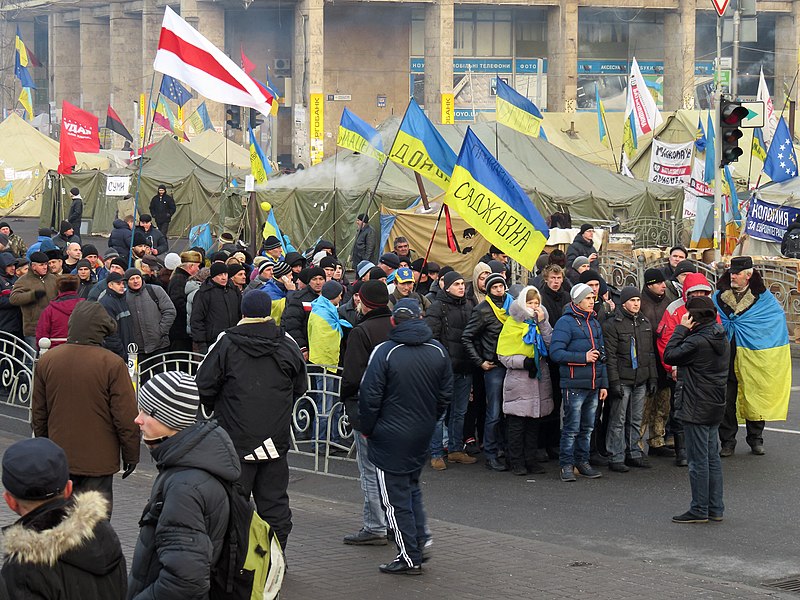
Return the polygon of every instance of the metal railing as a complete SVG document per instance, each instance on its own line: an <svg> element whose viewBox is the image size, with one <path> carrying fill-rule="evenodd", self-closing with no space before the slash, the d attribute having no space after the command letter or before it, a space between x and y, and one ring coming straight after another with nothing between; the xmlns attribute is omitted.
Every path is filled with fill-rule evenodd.
<svg viewBox="0 0 800 600"><path fill-rule="evenodd" d="M0 331L0 397L2 401L9 409L5 412L6 416L15 420L30 422L30 412L32 401L34 377L34 367L36 359L36 351L25 341L9 333Z"/></svg>

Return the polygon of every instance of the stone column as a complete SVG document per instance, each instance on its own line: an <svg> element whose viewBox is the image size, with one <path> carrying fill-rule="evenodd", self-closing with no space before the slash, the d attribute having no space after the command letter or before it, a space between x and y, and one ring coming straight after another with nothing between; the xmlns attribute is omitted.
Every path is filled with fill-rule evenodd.
<svg viewBox="0 0 800 600"><path fill-rule="evenodd" d="M295 128L292 146L294 164L301 163L308 168L310 164L310 95L324 93L324 0L302 0L297 3L295 10L295 43L292 61L294 111ZM299 105L303 108L299 110L294 109Z"/></svg>
<svg viewBox="0 0 800 600"><path fill-rule="evenodd" d="M797 69L798 51L800 44L800 2L792 2L792 13L786 14L780 14L776 16L775 44L775 73L774 86L771 90L773 102L776 113L780 113L786 98L784 89L788 89L791 85ZM796 101L799 97L796 83L792 93L792 99Z"/></svg>
<svg viewBox="0 0 800 600"><path fill-rule="evenodd" d="M453 92L453 63L454 7L453 0L441 0L426 7L425 22L424 56L425 60L424 102L427 113L432 122L441 124L441 94Z"/></svg>
<svg viewBox="0 0 800 600"><path fill-rule="evenodd" d="M63 13L51 12L48 18L49 22L49 59L48 64L51 86L50 97L55 103L56 108L60 109L64 100L76 105L80 104L81 84L81 64L80 30L78 24L65 22Z"/></svg>
<svg viewBox="0 0 800 600"><path fill-rule="evenodd" d="M694 109L695 53L695 44L696 0L680 0L679 11L664 11L664 110Z"/></svg>
<svg viewBox="0 0 800 600"><path fill-rule="evenodd" d="M575 112L577 105L577 66L578 18L578 5L577 0L560 0L559 4L550 7L548 11L548 39L547 110L557 112Z"/></svg>
<svg viewBox="0 0 800 600"><path fill-rule="evenodd" d="M125 13L121 3L111 3L109 27L110 32L109 55L111 88L109 102L135 137L136 114L132 102L138 102L140 93L145 92L142 68L142 21L138 15ZM121 139L117 137L115 143Z"/></svg>
<svg viewBox="0 0 800 600"><path fill-rule="evenodd" d="M221 3L209 2L198 0L181 0L180 5L182 17L220 50L225 51L225 11ZM226 118L224 105L213 101L205 101L212 122L217 126L224 126ZM231 53L234 61L238 64L239 60L235 53Z"/></svg>
<svg viewBox="0 0 800 600"><path fill-rule="evenodd" d="M105 115L109 94L109 47L110 41L108 21L93 16L92 8L80 8L80 81L82 97L82 108L101 117Z"/></svg>
<svg viewBox="0 0 800 600"><path fill-rule="evenodd" d="M142 0L141 27L141 71L142 77L140 93L144 93L148 96L153 76L153 65L160 35L161 24L163 19L164 10L157 7L156 0ZM158 86L160 80L157 75L155 84Z"/></svg>

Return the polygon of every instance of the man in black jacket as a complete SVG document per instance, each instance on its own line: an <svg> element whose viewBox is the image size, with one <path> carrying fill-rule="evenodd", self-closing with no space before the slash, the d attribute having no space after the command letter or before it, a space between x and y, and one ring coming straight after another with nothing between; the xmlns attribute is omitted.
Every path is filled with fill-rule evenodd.
<svg viewBox="0 0 800 600"><path fill-rule="evenodd" d="M241 293L229 283L227 266L221 262L216 262L211 265L209 278L199 288L194 298L190 322L193 340L199 352L206 353L211 345L215 342L220 333L237 324L241 316Z"/></svg>
<svg viewBox="0 0 800 600"><path fill-rule="evenodd" d="M156 255L166 255L169 250L168 242L165 236L161 230L153 226L152 221L153 219L151 215L145 213L140 216L138 225L135 231L140 231L144 234L147 244L151 249L151 254Z"/></svg>
<svg viewBox="0 0 800 600"><path fill-rule="evenodd" d="M731 349L724 328L716 322L716 309L711 298L703 296L688 299L686 305L687 311L674 331L664 352L664 360L678 368L674 405L676 418L683 422L692 498L690 510L671 519L677 523L707 523L709 519L713 521L722 521L724 508L723 499L723 479L720 455L719 427L726 409L726 387Z"/></svg>
<svg viewBox="0 0 800 600"><path fill-rule="evenodd" d="M10 302L10 296L16 279L15 270L16 272L15 264L16 260L10 252L4 252L0 254L0 330L18 337L22 340L22 316L19 306L12 305Z"/></svg>
<svg viewBox="0 0 800 600"><path fill-rule="evenodd" d="M305 363L297 345L271 318L271 300L269 294L260 290L251 290L244 295L242 302L243 318L239 324L226 330L212 348L199 367L195 378L203 406L214 413L219 423L231 437L241 464L239 486L248 499L252 493L260 516L273 528L281 545L285 549L292 526L288 495L289 471L287 456L291 440L290 428L292 411L295 401L307 391L307 381Z"/></svg>
<svg viewBox="0 0 800 600"><path fill-rule="evenodd" d="M351 256L351 265L355 269L361 261L366 260L373 262L377 259L377 239L375 231L369 224L367 214L363 213L358 215L356 222L357 231Z"/></svg>
<svg viewBox="0 0 800 600"><path fill-rule="evenodd" d="M176 211L176 205L172 196L166 193L166 185L160 184L157 191L157 195L152 198L149 207L150 213L155 220L157 227L164 236L167 237L171 220Z"/></svg>
<svg viewBox="0 0 800 600"><path fill-rule="evenodd" d="M421 565L424 560L423 551L430 543L419 483L435 424L444 413L452 397L453 385L452 370L446 349L432 337L431 329L422 321L420 304L410 299L401 299L395 306L392 315L393 330L389 333L389 340L380 345L372 354L359 390L359 411L361 432L369 439L369 458L375 465L389 528L393 531L398 550L398 556L391 562L380 566L382 572L393 574L421 574Z"/></svg>
<svg viewBox="0 0 800 600"><path fill-rule="evenodd" d="M3 531L5 558L1 573L12 598L70 599L93 600L124 600L127 588L125 562L119 539L108 521L109 502L100 492L92 491L74 494L66 455L62 449L49 439L40 437L26 439L15 443L6 450L2 460L2 478L5 500L10 509L22 517L16 523Z"/></svg>
<svg viewBox="0 0 800 600"><path fill-rule="evenodd" d="M187 331L187 295L185 290L187 281L199 271L202 261L200 253L192 251L187 251L180 254L181 263L172 274L167 287L167 292L176 310L176 316L169 333L171 351L192 351L192 340Z"/></svg>
<svg viewBox="0 0 800 600"><path fill-rule="evenodd" d="M579 232L568 247L566 254L566 264L571 265L578 256L584 256L588 258L590 262L590 267L595 270L599 269L598 251L593 243L594 227L589 223L581 225Z"/></svg>
<svg viewBox="0 0 800 600"><path fill-rule="evenodd" d="M362 526L359 532L346 536L343 541L350 545L383 545L387 544L386 531L386 518L382 507L375 466L370 460L368 454L368 438L361 433L358 413L359 387L371 354L375 347L388 339L391 328L391 312L388 308L388 289L384 282L367 280L363 282L359 291L358 311L361 317L348 336L343 365L341 388L341 397L345 405L345 409L355 440L356 452L364 500Z"/></svg>
<svg viewBox="0 0 800 600"><path fill-rule="evenodd" d="M287 298L285 309L281 317L281 324L292 338L296 341L302 352L305 359L308 360L308 320L311 309L311 304L320 294L326 279L324 270L318 267L314 267L301 272L300 281L308 286L297 291Z"/></svg>
<svg viewBox="0 0 800 600"><path fill-rule="evenodd" d="M498 361L496 350L498 338L507 315L506 308L511 304L511 299L506 292L507 288L505 277L500 273L490 273L485 282L487 292L486 299L474 308L462 335L462 341L468 357L476 369L481 369L486 392L486 415L484 429L484 452L487 468L497 471L507 471L507 466L498 459L499 443L498 436L502 405L502 391L506 368Z"/></svg>
<svg viewBox="0 0 800 600"><path fill-rule="evenodd" d="M83 201L78 188L74 186L70 191L72 199L68 215L66 220L70 222L72 226L74 235L80 240L81 223L83 211Z"/></svg>
<svg viewBox="0 0 800 600"><path fill-rule="evenodd" d="M474 368L465 350L461 338L472 312L473 304L466 299L466 286L463 276L455 271L450 271L443 277L443 285L426 314L425 319L433 334L433 338L441 342L448 351L452 366L454 382L453 398L448 411L449 418L445 415L438 421L431 443L431 466L436 470L446 470L443 444L444 424L447 419L448 441L447 461L452 463L475 464L478 460L464 452L463 435L464 418L468 406Z"/></svg>

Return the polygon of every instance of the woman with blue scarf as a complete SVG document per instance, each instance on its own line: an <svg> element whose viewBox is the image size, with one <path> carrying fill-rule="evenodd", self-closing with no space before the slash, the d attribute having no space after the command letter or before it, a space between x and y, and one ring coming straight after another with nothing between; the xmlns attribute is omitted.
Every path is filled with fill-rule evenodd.
<svg viewBox="0 0 800 600"><path fill-rule="evenodd" d="M539 429L542 418L550 415L554 408L552 389L547 359L552 330L546 310L542 307L540 293L533 285L524 288L508 309L509 317L504 324L498 340L497 349L498 358L506 369L503 390L503 411L506 416L507 428L507 455L513 474L523 476L532 473L544 473L544 469L536 460Z"/></svg>

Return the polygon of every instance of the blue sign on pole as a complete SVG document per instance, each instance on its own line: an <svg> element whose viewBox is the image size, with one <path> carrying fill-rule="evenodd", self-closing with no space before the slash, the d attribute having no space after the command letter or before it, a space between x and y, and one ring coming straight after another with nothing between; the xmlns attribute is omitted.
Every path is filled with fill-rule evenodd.
<svg viewBox="0 0 800 600"><path fill-rule="evenodd" d="M753 197L750 202L745 229L745 233L754 238L772 242L781 242L788 227L800 213L800 208L772 204Z"/></svg>

